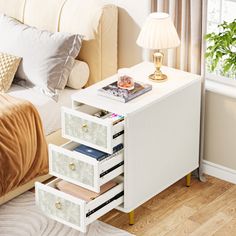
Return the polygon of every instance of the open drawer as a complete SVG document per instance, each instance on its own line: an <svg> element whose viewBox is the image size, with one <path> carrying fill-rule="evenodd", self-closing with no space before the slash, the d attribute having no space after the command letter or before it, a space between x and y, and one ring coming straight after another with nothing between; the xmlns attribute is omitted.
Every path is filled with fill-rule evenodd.
<svg viewBox="0 0 236 236"><path fill-rule="evenodd" d="M123 202L123 189L124 191L123 183L121 178L114 179L117 183L117 185L93 200L88 202L70 195L61 191L56 188L56 184L60 179L55 180L46 185L36 182L35 186L36 188L36 203L41 210L49 217L82 232L86 232L86 226L88 225L106 213L119 205Z"/></svg>
<svg viewBox="0 0 236 236"><path fill-rule="evenodd" d="M96 108L85 104L81 104L73 109L62 107L62 135L63 137L74 141L94 148L111 154L113 151L113 147L117 146L118 144L123 143L124 124L124 120L120 120L119 122L115 122L111 119L102 119L93 115L101 110Z"/></svg>
<svg viewBox="0 0 236 236"><path fill-rule="evenodd" d="M51 175L53 175L80 186L96 192L100 192L100 186L123 173L124 171L124 153L123 149L115 153L110 155L104 159L100 161L76 151L73 150L80 145L75 142L69 142L64 145L60 147L52 144L49 145L49 171Z"/></svg>

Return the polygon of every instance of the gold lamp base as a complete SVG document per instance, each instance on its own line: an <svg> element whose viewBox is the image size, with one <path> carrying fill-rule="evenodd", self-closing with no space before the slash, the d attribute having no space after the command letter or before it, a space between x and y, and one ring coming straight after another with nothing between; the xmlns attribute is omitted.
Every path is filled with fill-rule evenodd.
<svg viewBox="0 0 236 236"><path fill-rule="evenodd" d="M149 74L149 79L153 81L154 82L163 82L167 80L167 76L166 75L161 73L162 74L156 75L158 74L154 73L150 75Z"/></svg>
<svg viewBox="0 0 236 236"><path fill-rule="evenodd" d="M154 82L163 82L167 80L167 76L161 72L160 68L161 68L164 55L160 50L157 50L153 55L153 60L156 70L153 74L149 75L149 79L153 81Z"/></svg>

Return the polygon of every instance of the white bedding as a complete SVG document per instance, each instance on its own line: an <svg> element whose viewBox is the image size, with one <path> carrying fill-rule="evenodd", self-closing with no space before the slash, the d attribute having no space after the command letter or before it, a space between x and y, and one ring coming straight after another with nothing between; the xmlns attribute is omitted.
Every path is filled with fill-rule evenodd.
<svg viewBox="0 0 236 236"><path fill-rule="evenodd" d="M31 88L26 88L13 84L8 92L8 94L13 96L16 97L28 100L36 107L41 117L43 124L45 135L51 134L53 132L61 128L61 106L64 106L71 107L71 95L76 92L78 91L78 90L67 88L62 91L61 91L58 102L56 102L52 99L41 93L37 89Z"/></svg>

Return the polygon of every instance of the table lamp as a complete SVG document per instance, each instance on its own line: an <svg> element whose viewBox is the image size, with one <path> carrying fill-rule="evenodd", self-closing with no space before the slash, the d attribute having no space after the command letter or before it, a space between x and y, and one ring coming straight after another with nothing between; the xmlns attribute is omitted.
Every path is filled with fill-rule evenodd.
<svg viewBox="0 0 236 236"><path fill-rule="evenodd" d="M180 44L180 41L177 33L173 23L170 17L167 13L159 12L155 12L148 15L146 20L136 41L138 45L144 48L149 49L153 49L157 50L153 55L153 60L156 70L153 74L149 75L149 79L155 82L162 82L167 80L167 76L161 72L160 68L161 68L164 55L159 49L166 49L176 47Z"/></svg>

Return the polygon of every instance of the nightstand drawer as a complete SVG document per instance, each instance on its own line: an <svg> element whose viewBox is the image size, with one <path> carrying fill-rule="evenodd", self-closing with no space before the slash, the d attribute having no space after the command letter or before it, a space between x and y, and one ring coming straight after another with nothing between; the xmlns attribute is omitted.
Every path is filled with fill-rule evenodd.
<svg viewBox="0 0 236 236"><path fill-rule="evenodd" d="M105 119L99 118L93 115L95 113L99 111L99 109L83 104L75 108L77 109L73 109L62 107L62 136L66 138L108 153L112 153L114 147L123 142L124 124L123 120L115 124L113 120L109 119Z"/></svg>
<svg viewBox="0 0 236 236"><path fill-rule="evenodd" d="M117 185L93 200L88 202L79 198L72 196L57 189L56 184L60 179L55 180L46 185L36 182L36 203L43 212L49 217L82 232L86 232L86 226L88 225L106 213L119 205L123 202L123 194L124 189L122 179L118 178L114 180L117 182Z"/></svg>
<svg viewBox="0 0 236 236"><path fill-rule="evenodd" d="M49 171L51 175L53 175L80 186L96 192L100 192L100 186L112 179L118 176L124 172L124 156L123 149L111 155L100 161L76 151L73 150L80 145L74 142L70 142L60 147L50 144L49 147Z"/></svg>

